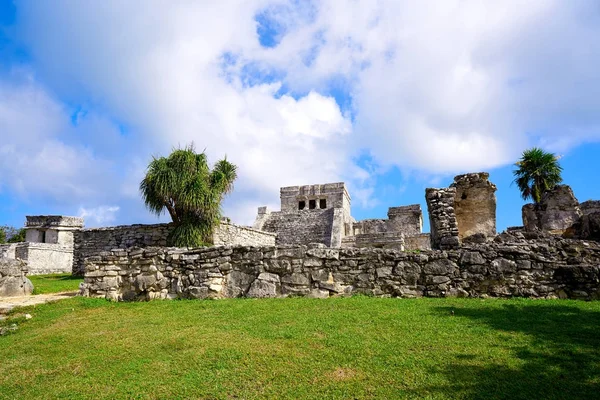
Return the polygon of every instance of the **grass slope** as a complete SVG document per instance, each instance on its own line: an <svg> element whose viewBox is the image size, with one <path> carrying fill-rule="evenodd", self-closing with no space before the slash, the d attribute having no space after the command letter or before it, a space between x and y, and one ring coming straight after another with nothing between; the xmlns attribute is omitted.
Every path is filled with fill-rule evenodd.
<svg viewBox="0 0 600 400"><path fill-rule="evenodd" d="M151 398L287 399L306 398L350 398L529 399L596 398L600 392L600 302L454 299L387 299L355 297L321 300L300 298L263 300L241 299L214 301L156 301L148 303L109 303L103 300L76 298L19 311L32 313L33 318L26 321L16 315L5 323L20 322L16 333L0 337L0 398Z"/></svg>
<svg viewBox="0 0 600 400"><path fill-rule="evenodd" d="M83 278L74 276L70 274L49 274L47 275L34 275L28 276L34 286L34 290L33 294L43 294L56 293L70 291L77 291L80 283L83 282Z"/></svg>

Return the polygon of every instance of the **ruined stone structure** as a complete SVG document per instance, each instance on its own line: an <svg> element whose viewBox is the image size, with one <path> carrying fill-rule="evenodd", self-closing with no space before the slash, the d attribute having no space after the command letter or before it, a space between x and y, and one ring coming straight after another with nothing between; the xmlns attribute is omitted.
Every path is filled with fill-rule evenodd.
<svg viewBox="0 0 600 400"><path fill-rule="evenodd" d="M430 223L431 245L432 249L453 249L458 248L460 244L458 230L458 226L454 209L454 205L456 189L452 187L443 189L426 188L426 198L428 209Z"/></svg>
<svg viewBox="0 0 600 400"><path fill-rule="evenodd" d="M0 258L0 297L9 297L30 295L33 291L33 286L30 280L26 276L28 271L26 262L17 259L7 258Z"/></svg>
<svg viewBox="0 0 600 400"><path fill-rule="evenodd" d="M579 206L582 216L579 225L579 237L582 239L588 239L600 241L600 201L590 200L579 204Z"/></svg>
<svg viewBox="0 0 600 400"><path fill-rule="evenodd" d="M0 245L0 258L25 260L30 275L57 273L72 273L76 275L83 275L85 259L115 249L125 249L133 247L167 246L167 238L172 225L168 224L133 225L99 228L83 229L83 219L74 217L54 216L28 216L26 226L26 242L4 245ZM213 234L214 245L274 245L276 234L260 231L247 227L239 226L222 221Z"/></svg>
<svg viewBox="0 0 600 400"><path fill-rule="evenodd" d="M321 243L329 247L340 247L342 238L348 234L352 220L350 213L350 198L344 183L331 183L320 185L298 186L284 187L280 189L281 211L271 212L265 207L260 207L254 226L255 229L277 234L277 244L296 244Z"/></svg>
<svg viewBox="0 0 600 400"><path fill-rule="evenodd" d="M319 243L329 247L371 247L404 250L408 241L410 249L429 248L429 240L423 240L422 227L422 214L420 205L414 205L389 208L388 219L371 219L357 222L351 215L351 199L344 183L328 183L330 184L285 187L280 189L281 211L271 212L265 207L259 207L254 228L278 235L276 243L280 245L307 245L313 243Z"/></svg>
<svg viewBox="0 0 600 400"><path fill-rule="evenodd" d="M559 235L568 234L570 237L575 235L573 228L582 216L578 201L575 197L571 188L566 185L558 185L553 189L544 193L539 204L526 204L522 209L523 224L527 231L543 231Z"/></svg>
<svg viewBox="0 0 600 400"><path fill-rule="evenodd" d="M293 296L328 297L334 295L366 294L380 296L418 297L471 296L600 299L600 244L553 237L528 241L521 233L499 235L493 242L468 244L456 250L442 251L405 252L394 250L347 248L327 248L323 245L297 246L238 247L224 246L191 250L160 248L118 250L99 256L88 258L85 263L85 291L87 295L115 300L171 298L277 297Z"/></svg>
<svg viewBox="0 0 600 400"><path fill-rule="evenodd" d="M4 256L11 258L16 258L27 262L30 275L57 273L71 273L73 262L74 234L83 227L83 219L75 217L55 216L27 216L25 225L26 231L26 242L14 244Z"/></svg>
<svg viewBox="0 0 600 400"><path fill-rule="evenodd" d="M495 185L489 181L489 173L477 173L460 175L454 178L454 182L451 186L456 188L454 206L458 229L458 236L461 241L478 234L484 238L492 238L496 236L496 198L495 193L497 189Z"/></svg>
<svg viewBox="0 0 600 400"><path fill-rule="evenodd" d="M152 225L131 225L101 228L85 229L75 232L75 257L73 267L73 274L83 275L84 269L84 262L86 258L96 256L115 249L125 249L133 247L143 248L148 247L166 247L168 234L172 228L172 224L156 224ZM236 245L275 245L275 235L255 230L251 228L239 226L221 221L220 226L214 231L213 240L215 245L221 245L225 244Z"/></svg>
<svg viewBox="0 0 600 400"><path fill-rule="evenodd" d="M573 238L600 240L600 201L589 200L580 204L569 186L565 185L559 185L543 194L540 204L526 204L522 209L522 214L524 229L529 232L545 232L566 237Z"/></svg>
<svg viewBox="0 0 600 400"><path fill-rule="evenodd" d="M490 182L488 173L482 172L460 175L456 176L452 185L448 188L438 189L430 188L426 189L426 198L430 220L431 240L432 249L456 249L464 241L478 242L482 243L496 236L496 186Z"/></svg>

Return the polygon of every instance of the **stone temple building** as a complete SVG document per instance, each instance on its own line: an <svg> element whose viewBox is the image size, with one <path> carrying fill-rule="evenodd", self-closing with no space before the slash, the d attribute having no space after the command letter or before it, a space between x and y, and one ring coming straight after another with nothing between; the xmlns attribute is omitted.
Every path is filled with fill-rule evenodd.
<svg viewBox="0 0 600 400"><path fill-rule="evenodd" d="M296 245L318 243L331 247L372 247L403 250L408 249L429 249L429 235L422 233L423 218L421 208L419 204L389 208L388 219L371 219L356 221L351 214L351 199L344 182L286 187L280 188L281 211L270 211L265 207L260 207L253 228L259 230L276 234L276 244Z"/></svg>

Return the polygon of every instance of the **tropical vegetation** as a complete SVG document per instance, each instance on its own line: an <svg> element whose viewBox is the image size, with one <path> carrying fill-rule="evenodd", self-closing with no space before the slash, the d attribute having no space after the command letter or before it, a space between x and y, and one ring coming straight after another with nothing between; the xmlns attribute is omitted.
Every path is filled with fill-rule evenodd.
<svg viewBox="0 0 600 400"><path fill-rule="evenodd" d="M0 226L0 244L5 243L13 243L24 242L25 240L26 231L25 228L16 228L8 225L6 226Z"/></svg>
<svg viewBox="0 0 600 400"><path fill-rule="evenodd" d="M159 215L167 211L175 225L168 238L171 245L182 247L195 247L210 244L212 240L212 233L221 220L221 203L225 195L232 191L234 182L237 176L237 167L225 158L216 162L211 171L205 152L197 153L192 145L183 148L176 149L167 157L153 158L148 167L146 175L140 184L140 188L146 207L152 212Z"/></svg>
<svg viewBox="0 0 600 400"><path fill-rule="evenodd" d="M558 161L560 157L550 152L546 152L540 148L535 147L524 151L521 158L516 164L519 167L513 173L515 177L514 181L518 187L524 200L532 199L535 204L539 204L541 200L543 193L551 189L562 181L561 173L562 169Z"/></svg>

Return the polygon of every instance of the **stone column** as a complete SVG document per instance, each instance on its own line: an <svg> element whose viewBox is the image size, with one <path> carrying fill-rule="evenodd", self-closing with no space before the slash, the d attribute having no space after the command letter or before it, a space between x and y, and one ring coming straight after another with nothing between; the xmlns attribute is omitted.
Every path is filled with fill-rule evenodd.
<svg viewBox="0 0 600 400"><path fill-rule="evenodd" d="M450 186L456 188L454 207L458 228L459 239L462 241L467 238L472 237L484 241L488 238L496 236L496 198L495 193L497 189L495 185L488 180L489 174L485 172L473 173L455 176L453 185Z"/></svg>
<svg viewBox="0 0 600 400"><path fill-rule="evenodd" d="M430 221L431 239L431 245L433 249L451 249L458 248L460 243L458 235L458 229L456 217L454 209L454 202L456 191L455 187L440 189L426 188L426 199Z"/></svg>

